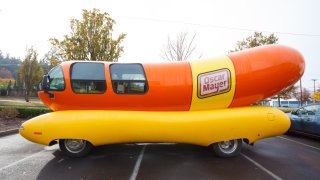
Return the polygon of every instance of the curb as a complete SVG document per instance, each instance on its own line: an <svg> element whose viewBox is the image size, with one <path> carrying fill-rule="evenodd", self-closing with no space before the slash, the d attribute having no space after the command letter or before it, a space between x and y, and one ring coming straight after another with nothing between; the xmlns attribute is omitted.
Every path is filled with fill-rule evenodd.
<svg viewBox="0 0 320 180"><path fill-rule="evenodd" d="M13 134L18 133L19 129L10 129L12 130L0 131L0 137L1 137Z"/></svg>

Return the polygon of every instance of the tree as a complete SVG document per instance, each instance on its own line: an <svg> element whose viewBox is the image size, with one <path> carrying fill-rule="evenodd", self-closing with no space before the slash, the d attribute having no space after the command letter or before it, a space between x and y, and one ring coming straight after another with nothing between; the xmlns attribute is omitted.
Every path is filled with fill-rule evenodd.
<svg viewBox="0 0 320 180"><path fill-rule="evenodd" d="M316 100L314 101L320 101L320 92L316 92L312 94L312 98Z"/></svg>
<svg viewBox="0 0 320 180"><path fill-rule="evenodd" d="M3 67L4 68L0 68L0 78L12 78L13 76L11 72L7 69Z"/></svg>
<svg viewBox="0 0 320 180"><path fill-rule="evenodd" d="M302 105L304 102L310 101L310 91L305 88L303 88L302 93L302 100L301 97L300 90L295 92L294 94L293 94L295 98L299 100L301 103L302 101Z"/></svg>
<svg viewBox="0 0 320 180"><path fill-rule="evenodd" d="M44 57L40 60L40 64L44 72L44 74L47 74L50 70L51 69L61 63L61 60L59 60L58 53L57 54L57 49L54 47L52 47L48 53L46 53Z"/></svg>
<svg viewBox="0 0 320 180"><path fill-rule="evenodd" d="M320 101L320 86L318 86L318 87L314 93L312 93L312 98L316 100L314 101Z"/></svg>
<svg viewBox="0 0 320 180"><path fill-rule="evenodd" d="M51 43L56 50L57 56L61 61L66 60L87 60L98 61L96 60L105 61L118 61L119 58L123 50L121 43L124 39L126 35L122 33L115 39L113 39L112 34L113 30L113 26L116 22L106 13L102 13L97 9L93 9L93 11L83 10L82 19L83 20L79 20L72 18L70 22L71 31L69 35L65 35L63 40L61 41L55 38L50 39Z"/></svg>
<svg viewBox="0 0 320 180"><path fill-rule="evenodd" d="M13 87L13 89L17 89L18 88L17 85L17 81L15 81Z"/></svg>
<svg viewBox="0 0 320 180"><path fill-rule="evenodd" d="M12 90L12 81L10 80L7 87L7 96L10 95L10 91Z"/></svg>
<svg viewBox="0 0 320 180"><path fill-rule="evenodd" d="M162 58L169 61L183 61L188 59L194 51L196 49L196 45L194 45L194 41L196 36L196 33L194 33L190 40L187 40L188 32L180 32L182 33L178 34L175 40L171 40L169 35L168 38L167 43L164 47L162 51Z"/></svg>
<svg viewBox="0 0 320 180"><path fill-rule="evenodd" d="M20 67L21 63L21 60L13 57L9 57L11 56L8 54L5 56L4 57L2 53L0 49L0 67L3 67L1 68L0 69L4 68L9 71L10 71L10 78L17 78L16 70ZM0 76L1 78L1 74Z"/></svg>
<svg viewBox="0 0 320 180"><path fill-rule="evenodd" d="M41 79L43 75L43 71L37 60L37 56L38 56L37 52L32 48L31 48L27 50L27 54L23 62L22 61L22 65L18 70L18 74L21 80L24 85L25 89L25 98L26 102L29 102L29 97L30 93L35 85L37 85Z"/></svg>
<svg viewBox="0 0 320 180"><path fill-rule="evenodd" d="M293 85L291 86L290 86L286 88L281 91L276 96L278 100L278 106L281 107L281 105L280 98L287 99L289 99L295 95L293 94L297 91L298 87Z"/></svg>
<svg viewBox="0 0 320 180"><path fill-rule="evenodd" d="M241 51L242 50L259 46L271 44L277 44L278 40L278 39L273 33L268 36L265 36L261 33L263 32L254 32L254 34L241 41L238 41L235 49L230 51L231 52Z"/></svg>

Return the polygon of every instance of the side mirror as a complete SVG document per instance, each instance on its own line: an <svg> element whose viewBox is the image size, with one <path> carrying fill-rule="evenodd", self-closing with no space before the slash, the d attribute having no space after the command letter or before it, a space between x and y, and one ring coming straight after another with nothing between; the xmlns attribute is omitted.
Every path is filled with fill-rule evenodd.
<svg viewBox="0 0 320 180"><path fill-rule="evenodd" d="M295 110L290 113L293 115L298 115L297 110Z"/></svg>
<svg viewBox="0 0 320 180"><path fill-rule="evenodd" d="M44 75L41 83L41 90L44 90L45 92L49 90L50 88L50 76L48 75Z"/></svg>
<svg viewBox="0 0 320 180"><path fill-rule="evenodd" d="M301 116L303 114L304 110L305 109L298 109L294 111L290 114L292 114L297 116Z"/></svg>
<svg viewBox="0 0 320 180"><path fill-rule="evenodd" d="M54 98L54 94L48 92L50 89L50 76L48 75L44 75L40 85L41 89L42 90L49 95L49 98Z"/></svg>

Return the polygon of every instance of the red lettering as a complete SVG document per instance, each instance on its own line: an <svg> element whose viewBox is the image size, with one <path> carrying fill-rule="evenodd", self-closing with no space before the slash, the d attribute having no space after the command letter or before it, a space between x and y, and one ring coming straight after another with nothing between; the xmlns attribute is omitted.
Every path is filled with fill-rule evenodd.
<svg viewBox="0 0 320 180"><path fill-rule="evenodd" d="M209 74L200 78L202 79L201 81L205 84L201 84L201 96L204 95L209 94L218 93L221 91L226 91L230 85L228 79L229 81L229 77L227 73L222 71L221 72L213 73Z"/></svg>
<svg viewBox="0 0 320 180"><path fill-rule="evenodd" d="M208 91L210 87L209 88L209 84L205 84L207 85L203 85L203 91Z"/></svg>
<svg viewBox="0 0 320 180"><path fill-rule="evenodd" d="M205 77L204 80L205 84L209 84L209 77Z"/></svg>

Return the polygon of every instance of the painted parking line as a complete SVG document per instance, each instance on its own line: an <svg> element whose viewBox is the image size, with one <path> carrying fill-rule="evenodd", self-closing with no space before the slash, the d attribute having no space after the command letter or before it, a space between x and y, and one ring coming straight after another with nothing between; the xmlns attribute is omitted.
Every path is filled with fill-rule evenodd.
<svg viewBox="0 0 320 180"><path fill-rule="evenodd" d="M130 178L130 180L136 180L136 178L138 174L140 168L141 162L143 158L143 156L147 145L148 144L144 145L139 155L138 160L137 160L132 174Z"/></svg>
<svg viewBox="0 0 320 180"><path fill-rule="evenodd" d="M241 154L242 156L251 162L263 171L270 175L271 176L275 179L277 180L281 180L283 179L273 173L269 170L267 169L263 166L249 157L245 155L242 153Z"/></svg>
<svg viewBox="0 0 320 180"><path fill-rule="evenodd" d="M0 167L0 171L2 171L6 169L16 165L20 163L33 157L41 153L47 151L45 149L41 151L31 155L19 160L12 163L8 165L1 168Z"/></svg>
<svg viewBox="0 0 320 180"><path fill-rule="evenodd" d="M289 141L302 145L307 147L315 149L320 151L320 148L315 147L304 143L301 143L301 142L290 139L280 136L277 137L288 141Z"/></svg>

